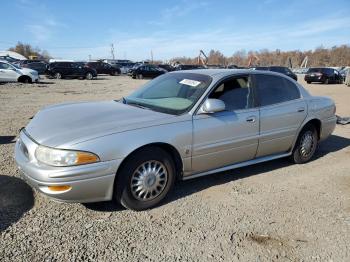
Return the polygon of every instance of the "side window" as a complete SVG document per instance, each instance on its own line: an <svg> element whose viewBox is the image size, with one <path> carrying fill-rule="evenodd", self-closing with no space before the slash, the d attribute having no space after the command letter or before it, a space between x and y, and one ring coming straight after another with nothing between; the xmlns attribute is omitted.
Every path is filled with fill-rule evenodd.
<svg viewBox="0 0 350 262"><path fill-rule="evenodd" d="M10 69L11 68L10 65L9 65L5 63L0 63L0 69Z"/></svg>
<svg viewBox="0 0 350 262"><path fill-rule="evenodd" d="M252 108L254 103L253 95L252 90L251 84L251 80L249 76L242 76L240 77L236 77L225 80L209 95L209 98L213 98L222 100L225 104L226 110L231 111Z"/></svg>
<svg viewBox="0 0 350 262"><path fill-rule="evenodd" d="M5 66L4 68L5 64L4 63L0 63L0 69L5 69Z"/></svg>
<svg viewBox="0 0 350 262"><path fill-rule="evenodd" d="M257 91L259 98L260 106L264 106L271 105L288 101L300 98L300 93L296 85L290 81L282 77L275 76L269 75L262 75L258 74L260 75L256 75Z"/></svg>

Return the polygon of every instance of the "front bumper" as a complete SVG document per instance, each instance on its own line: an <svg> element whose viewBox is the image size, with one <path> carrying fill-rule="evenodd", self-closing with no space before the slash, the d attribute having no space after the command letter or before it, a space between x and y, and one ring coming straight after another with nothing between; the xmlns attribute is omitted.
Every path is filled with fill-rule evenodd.
<svg viewBox="0 0 350 262"><path fill-rule="evenodd" d="M25 181L40 192L54 199L65 202L77 202L82 203L91 202L106 201L111 200L113 196L114 180L117 169L121 161L119 160L114 160L84 165L68 167L56 167L48 166L38 162L35 158L34 154L38 144L22 131L18 140L15 146L15 160ZM51 191L48 186L70 186L71 188L65 191Z"/></svg>

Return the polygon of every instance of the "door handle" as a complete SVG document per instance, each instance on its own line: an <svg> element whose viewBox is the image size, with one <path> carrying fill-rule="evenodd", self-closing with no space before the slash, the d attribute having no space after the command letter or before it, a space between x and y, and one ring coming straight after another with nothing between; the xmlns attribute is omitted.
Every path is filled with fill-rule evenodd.
<svg viewBox="0 0 350 262"><path fill-rule="evenodd" d="M305 108L300 108L296 111L299 112L304 112L305 110Z"/></svg>
<svg viewBox="0 0 350 262"><path fill-rule="evenodd" d="M256 120L257 119L253 116L249 116L251 117L247 117L246 120L247 122L254 123Z"/></svg>

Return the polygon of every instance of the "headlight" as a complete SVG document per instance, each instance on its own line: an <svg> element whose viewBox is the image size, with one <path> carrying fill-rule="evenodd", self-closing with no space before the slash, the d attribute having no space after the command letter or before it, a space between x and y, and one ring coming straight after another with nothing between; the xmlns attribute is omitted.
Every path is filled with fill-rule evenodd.
<svg viewBox="0 0 350 262"><path fill-rule="evenodd" d="M53 166L72 166L93 163L101 161L98 156L94 154L89 152L69 150L56 149L43 146L39 146L35 152L35 156L37 160L45 164Z"/></svg>

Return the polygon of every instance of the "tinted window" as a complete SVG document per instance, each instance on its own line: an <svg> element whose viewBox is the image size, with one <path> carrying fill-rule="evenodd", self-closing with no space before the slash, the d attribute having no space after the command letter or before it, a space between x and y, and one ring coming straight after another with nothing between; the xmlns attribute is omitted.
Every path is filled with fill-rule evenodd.
<svg viewBox="0 0 350 262"><path fill-rule="evenodd" d="M209 98L213 98L222 100L225 104L226 110L231 111L243 109L247 109L253 107L253 96L251 88L251 84L250 77L246 76L231 78L222 82L210 95Z"/></svg>
<svg viewBox="0 0 350 262"><path fill-rule="evenodd" d="M9 65L5 63L0 63L0 69L10 69L11 68L10 65Z"/></svg>
<svg viewBox="0 0 350 262"><path fill-rule="evenodd" d="M298 89L296 85L290 81L282 77L275 76L269 75L256 75L257 88L260 104L261 106L265 106L275 104L292 100L300 98L300 94Z"/></svg>
<svg viewBox="0 0 350 262"><path fill-rule="evenodd" d="M325 68L310 68L307 73L321 73L325 72Z"/></svg>

